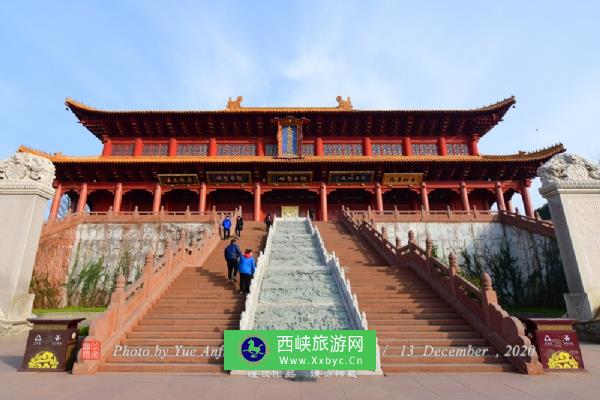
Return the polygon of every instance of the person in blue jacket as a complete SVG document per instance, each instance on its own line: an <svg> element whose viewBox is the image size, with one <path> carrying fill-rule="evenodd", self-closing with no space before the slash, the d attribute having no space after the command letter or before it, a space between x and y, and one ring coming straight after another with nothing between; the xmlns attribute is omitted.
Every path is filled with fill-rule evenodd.
<svg viewBox="0 0 600 400"><path fill-rule="evenodd" d="M239 247L236 243L236 239L232 239L230 243L224 250L224 256L227 264L228 272L228 282L234 282L237 274L238 268L239 259L242 255L241 251Z"/></svg>
<svg viewBox="0 0 600 400"><path fill-rule="evenodd" d="M223 220L222 224L223 230L223 240L225 240L229 239L230 235L230 231L232 222L230 217L229 215Z"/></svg>
<svg viewBox="0 0 600 400"><path fill-rule="evenodd" d="M251 281L253 277L254 273L256 269L256 264L252 254L252 249L246 249L244 253L240 259L238 266L240 277L240 294L248 294Z"/></svg>

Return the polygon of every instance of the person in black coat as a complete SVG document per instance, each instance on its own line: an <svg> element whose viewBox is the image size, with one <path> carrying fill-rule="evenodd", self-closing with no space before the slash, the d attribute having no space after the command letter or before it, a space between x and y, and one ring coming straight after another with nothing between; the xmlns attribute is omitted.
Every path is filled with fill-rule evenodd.
<svg viewBox="0 0 600 400"><path fill-rule="evenodd" d="M239 238L241 238L241 232L243 229L244 222L242 216L238 216L236 220L235 231L236 236Z"/></svg>

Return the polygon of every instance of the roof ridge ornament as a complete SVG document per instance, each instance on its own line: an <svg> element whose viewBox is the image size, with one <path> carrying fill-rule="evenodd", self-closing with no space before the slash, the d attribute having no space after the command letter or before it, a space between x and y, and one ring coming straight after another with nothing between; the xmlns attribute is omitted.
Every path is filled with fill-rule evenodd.
<svg viewBox="0 0 600 400"><path fill-rule="evenodd" d="M343 100L342 96L337 95L336 100L338 104L337 109L344 110L352 110L353 108L349 95L347 98L347 100Z"/></svg>
<svg viewBox="0 0 600 400"><path fill-rule="evenodd" d="M242 109L242 108L241 104L243 100L243 96L237 96L236 100L232 100L231 96L230 98L229 96L226 107L226 110L231 111L236 111Z"/></svg>

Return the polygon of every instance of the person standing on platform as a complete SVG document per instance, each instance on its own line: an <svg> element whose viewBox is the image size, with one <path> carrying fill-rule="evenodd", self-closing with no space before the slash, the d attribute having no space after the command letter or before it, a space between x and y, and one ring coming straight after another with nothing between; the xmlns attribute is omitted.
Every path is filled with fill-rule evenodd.
<svg viewBox="0 0 600 400"><path fill-rule="evenodd" d="M225 240L229 239L230 235L231 223L232 225L231 219L229 215L227 215L222 224L223 230L223 240Z"/></svg>
<svg viewBox="0 0 600 400"><path fill-rule="evenodd" d="M252 249L246 249L244 253L240 259L238 267L239 271L240 279L240 294L248 294L249 292L250 284L256 269L256 264L252 254Z"/></svg>
<svg viewBox="0 0 600 400"><path fill-rule="evenodd" d="M232 239L229 245L225 248L224 252L224 256L227 264L228 274L228 282L234 282L238 271L239 260L242 255L241 251L239 247L236 243L236 239Z"/></svg>
<svg viewBox="0 0 600 400"><path fill-rule="evenodd" d="M241 238L241 232L243 229L244 222L242 216L238 216L236 220L235 231L236 236L239 238Z"/></svg>
<svg viewBox="0 0 600 400"><path fill-rule="evenodd" d="M266 229L267 233L268 233L273 223L273 219L270 213L268 213L264 221L266 226Z"/></svg>

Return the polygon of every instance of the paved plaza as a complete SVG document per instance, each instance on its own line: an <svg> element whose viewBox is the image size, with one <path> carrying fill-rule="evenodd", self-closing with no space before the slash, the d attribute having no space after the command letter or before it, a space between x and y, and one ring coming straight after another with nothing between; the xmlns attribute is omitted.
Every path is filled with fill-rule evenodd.
<svg viewBox="0 0 600 400"><path fill-rule="evenodd" d="M317 382L296 382L272 378L257 378L179 374L159 374L103 373L91 376L74 376L68 373L17 373L27 337L0 338L0 379L3 399L115 399L175 399L179 400L190 399L283 399L288 400L303 399L364 399L368 400L385 399L527 399L600 399L600 344L581 344L587 372L573 373L548 373L543 376L527 376L515 373L430 373L395 375L386 377L322 378Z"/></svg>

